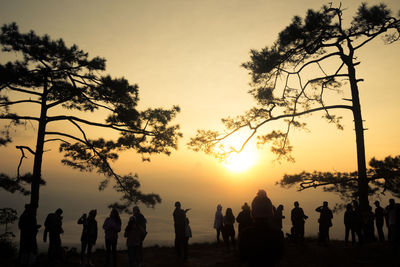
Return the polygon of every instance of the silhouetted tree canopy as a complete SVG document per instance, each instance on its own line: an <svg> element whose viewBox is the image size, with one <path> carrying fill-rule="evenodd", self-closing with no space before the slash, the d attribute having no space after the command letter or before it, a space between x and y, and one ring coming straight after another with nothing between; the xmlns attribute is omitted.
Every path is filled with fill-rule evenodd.
<svg viewBox="0 0 400 267"><path fill-rule="evenodd" d="M152 206L162 201L157 194L141 193L137 175L120 175L113 168L111 163L118 159L119 152L132 149L141 155L143 160L148 160L151 154L170 154L177 146L178 139L182 136L177 125L170 124L180 110L178 106L174 106L170 109L154 108L138 111L139 87L124 78L114 78L104 73L106 66L106 59L98 57L90 58L88 54L75 45L67 46L62 39L52 40L48 35L38 36L32 31L28 33L20 33L16 24L12 23L1 27L0 42L4 54L12 53L17 59L0 65L0 119L4 122L0 137L0 146L12 142L13 131L22 129L15 126L31 123L36 124L37 136L35 149L25 145L16 146L21 152L21 160L18 167L18 177L11 178L4 174L0 177L1 187L11 192L20 191L25 194L29 192L20 182L31 182L31 204L38 207L39 195L39 184L43 184L41 177L42 158L45 145L51 142L60 142L59 151L64 154L63 164L82 171L94 171L105 176L105 180L100 184L99 189L104 189L110 180L114 180L116 189L123 194L123 207L139 202ZM33 173L23 176L19 172L25 153L33 154L34 158ZM119 133L119 138L108 140L102 137L111 132ZM98 137L90 137L89 132L93 134L95 128Z"/></svg>
<svg viewBox="0 0 400 267"><path fill-rule="evenodd" d="M290 24L278 34L277 39L272 45L259 50L250 50L250 61L242 65L249 73L252 79L250 93L256 101L256 105L244 114L239 116L226 118L222 120L226 130L222 132L206 130L198 130L197 134L188 144L194 151L202 151L222 159L233 153L240 153L251 138L257 138L258 145L271 144L271 151L282 158L292 161L292 147L289 141L289 134L292 128L306 128L306 123L300 119L305 115L318 112L324 113L323 118L336 125L338 129L343 129L341 122L341 117L335 114L334 110L346 110L352 112L355 124L357 149L358 177L355 182L358 187L357 194L363 209L366 209L368 201L368 182L366 170L363 125L359 98L358 85L362 80L356 76L356 66L361 63L357 60L356 52L381 35L385 43L392 43L399 40L400 22L384 4L369 6L364 3L358 9L350 24L344 24L343 19L343 7L323 6L319 11L309 9L304 19L296 15ZM224 145L223 141L243 129L248 130L249 134L245 137L241 148L237 149ZM336 94L336 102L331 99L335 92L339 93L346 89L350 91L351 99L343 99ZM278 120L283 122L281 129L273 129L267 127L270 123ZM340 179L339 175L331 178L327 175L326 179Z"/></svg>
<svg viewBox="0 0 400 267"><path fill-rule="evenodd" d="M320 171L308 172L304 171L300 173L291 175L285 174L281 180L277 184L285 188L297 186L299 191L300 191L310 188L322 187L323 191L337 193L344 201L349 201L356 198L358 193L358 175L357 171L351 172L318 172ZM388 156L383 160L379 160L372 158L369 163L370 168L367 169L367 175L369 183L369 189L368 191L370 195L379 194L385 194L387 191L400 198L400 156Z"/></svg>

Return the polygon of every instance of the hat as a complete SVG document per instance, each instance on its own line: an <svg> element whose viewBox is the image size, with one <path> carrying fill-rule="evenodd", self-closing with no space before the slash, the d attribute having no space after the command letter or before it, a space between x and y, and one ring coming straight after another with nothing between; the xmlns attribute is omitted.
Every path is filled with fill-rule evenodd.
<svg viewBox="0 0 400 267"><path fill-rule="evenodd" d="M94 209L90 211L89 214L89 215L94 216L97 214L97 210L95 209Z"/></svg>

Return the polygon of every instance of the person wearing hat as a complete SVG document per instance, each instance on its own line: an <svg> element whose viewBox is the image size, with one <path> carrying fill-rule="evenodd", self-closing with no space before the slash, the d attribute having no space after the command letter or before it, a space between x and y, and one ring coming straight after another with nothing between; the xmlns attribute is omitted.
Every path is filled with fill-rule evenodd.
<svg viewBox="0 0 400 267"><path fill-rule="evenodd" d="M380 202L379 201L375 201L374 203L376 207L375 210L375 221L379 239L380 242L385 241L383 230L384 220L385 213L384 209L380 206Z"/></svg>
<svg viewBox="0 0 400 267"><path fill-rule="evenodd" d="M249 206L246 201L242 207L242 211L239 213L236 219L239 225L238 226L238 239L240 239L240 235L243 230L248 227L252 225L253 221L251 215L250 207Z"/></svg>
<svg viewBox="0 0 400 267"><path fill-rule="evenodd" d="M175 248L178 262L182 260L182 253L183 255L183 260L186 261L187 259L187 243L185 242L186 224L186 215L185 211L181 208L181 204L178 200L176 203L175 201L175 209L173 213L174 222L175 236Z"/></svg>

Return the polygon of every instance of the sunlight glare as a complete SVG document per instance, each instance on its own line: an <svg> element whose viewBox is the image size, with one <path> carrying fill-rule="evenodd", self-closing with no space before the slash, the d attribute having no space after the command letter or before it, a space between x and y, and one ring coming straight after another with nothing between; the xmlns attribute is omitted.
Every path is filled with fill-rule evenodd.
<svg viewBox="0 0 400 267"><path fill-rule="evenodd" d="M229 156L222 164L229 170L233 172L242 172L247 170L253 166L256 162L256 155L253 151L245 150L240 153L234 153Z"/></svg>

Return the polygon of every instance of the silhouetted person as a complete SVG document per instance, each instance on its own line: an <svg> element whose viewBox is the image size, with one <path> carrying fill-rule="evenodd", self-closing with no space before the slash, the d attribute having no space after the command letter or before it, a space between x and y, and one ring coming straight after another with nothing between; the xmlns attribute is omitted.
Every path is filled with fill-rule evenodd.
<svg viewBox="0 0 400 267"><path fill-rule="evenodd" d="M45 243L47 240L47 235L49 235L49 240L48 257L51 262L61 260L62 256L61 238L60 235L64 232L62 226L62 216L63 210L59 208L53 213L48 214L45 221L44 225L45 227L44 231L43 240Z"/></svg>
<svg viewBox="0 0 400 267"><path fill-rule="evenodd" d="M95 218L97 214L97 210L92 210L89 212L89 216L86 216L86 214L84 214L79 218L77 223L83 225L82 235L81 236L81 264L83 264L84 260L84 256L86 252L87 254L87 261L88 265L91 265L91 254L93 246L96 244L98 233L98 229L97 222Z"/></svg>
<svg viewBox="0 0 400 267"><path fill-rule="evenodd" d="M354 224L354 230L357 236L359 244L361 245L362 244L364 240L363 227L363 223L362 216L358 202L354 200L353 203L353 207L355 219Z"/></svg>
<svg viewBox="0 0 400 267"><path fill-rule="evenodd" d="M260 189L257 194L255 198L253 200L251 206L251 212L252 216L255 221L261 221L269 223L271 223L274 214L273 211L273 206L271 201L267 196L266 190Z"/></svg>
<svg viewBox="0 0 400 267"><path fill-rule="evenodd" d="M282 231L261 221L255 221L253 225L243 230L239 242L239 247L240 259L242 263L247 262L249 267L275 267L281 258L282 258L284 245Z"/></svg>
<svg viewBox="0 0 400 267"><path fill-rule="evenodd" d="M319 240L320 242L324 242L329 241L329 229L332 225L332 221L333 215L331 210L329 209L327 201L323 201L323 206L316 208L316 211L320 213L320 218L318 219L319 227Z"/></svg>
<svg viewBox="0 0 400 267"><path fill-rule="evenodd" d="M140 253L139 258L141 263L143 260L143 242L145 238L147 235L147 230L146 232L147 226L146 228L147 221L143 214L141 212L138 206L134 206L133 209L133 216L131 217L134 217L137 224L141 225L139 226L145 231L142 231L141 241L140 246Z"/></svg>
<svg viewBox="0 0 400 267"><path fill-rule="evenodd" d="M226 245L229 250L230 248L230 243L232 243L232 246L234 250L236 248L235 239L235 230L234 228L235 218L234 216L231 208L227 208L226 211L223 222L224 223L223 230L223 237Z"/></svg>
<svg viewBox="0 0 400 267"><path fill-rule="evenodd" d="M180 262L182 259L182 251L183 253L183 260L186 261L187 259L187 245L185 241L186 225L186 215L185 211L181 208L181 203L179 202L175 202L175 209L173 213L174 222L175 236L175 247L177 258L177 262Z"/></svg>
<svg viewBox="0 0 400 267"><path fill-rule="evenodd" d="M185 246L187 250L186 255L186 261L188 257L188 255L189 239L192 238L192 231L190 226L190 222L187 216L186 215L185 226ZM188 210L185 210L185 212L186 214Z"/></svg>
<svg viewBox="0 0 400 267"><path fill-rule="evenodd" d="M220 235L223 228L223 220L222 207L219 203L217 206L217 209L215 214L214 225L214 229L216 229L217 241L219 244L220 240Z"/></svg>
<svg viewBox="0 0 400 267"><path fill-rule="evenodd" d="M372 242L376 241L376 239L374 233L374 227L375 229L374 223L375 219L375 215L372 210L372 208L369 204L368 207L368 211L364 216L364 240L367 242Z"/></svg>
<svg viewBox="0 0 400 267"><path fill-rule="evenodd" d="M121 220L119 214L119 213L116 209L112 209L109 217L107 217L103 224L103 228L105 232L105 236L106 256L106 266L110 266L110 258L112 252L113 262L113 266L116 267L117 265L117 248L118 234L121 230Z"/></svg>
<svg viewBox="0 0 400 267"><path fill-rule="evenodd" d="M19 219L18 226L20 230L20 238L19 259L22 266L30 266L34 265L36 261L37 249L37 245L36 236L40 225L37 225L37 222L35 214L36 209L29 204L26 204L24 210Z"/></svg>
<svg viewBox="0 0 400 267"><path fill-rule="evenodd" d="M283 215L283 211L284 207L283 205L279 205L277 209L275 210L273 220L274 223L272 224L278 229L282 229L282 220L286 217L284 216Z"/></svg>
<svg viewBox="0 0 400 267"><path fill-rule="evenodd" d="M143 228L143 224L138 222L138 221L137 217L133 216L131 216L128 223L127 227L126 227L124 235L127 239L127 243L129 263L129 267L135 267L140 266L140 265L142 261L142 251L141 253L142 241L143 237L147 231Z"/></svg>
<svg viewBox="0 0 400 267"><path fill-rule="evenodd" d="M304 239L304 230L305 220L309 217L304 214L304 213L303 209L299 207L299 204L296 200L294 203L294 207L291 212L291 219L293 227L293 235L295 240L299 240L303 241Z"/></svg>
<svg viewBox="0 0 400 267"><path fill-rule="evenodd" d="M356 222L355 214L353 208L354 207L350 204L347 204L345 213L344 214L345 235L345 244L349 243L348 242L349 237L349 233L351 233L352 243L353 245L355 242L355 220Z"/></svg>
<svg viewBox="0 0 400 267"><path fill-rule="evenodd" d="M386 212L386 222L388 229L388 239L390 242L394 242L395 237L396 213L396 204L394 199L389 199L389 204L386 208L385 210Z"/></svg>
<svg viewBox="0 0 400 267"><path fill-rule="evenodd" d="M244 203L243 207L242 205L242 210L238 215L236 219L236 220L238 223L238 238L240 238L240 235L243 230L244 229L252 225L253 221L251 215L250 208L247 203Z"/></svg>
<svg viewBox="0 0 400 267"><path fill-rule="evenodd" d="M385 210L380 206L380 202L379 201L375 201L374 203L376 208L375 209L375 219L376 227L378 235L379 241L385 241L385 239L383 231L384 220L385 214Z"/></svg>

